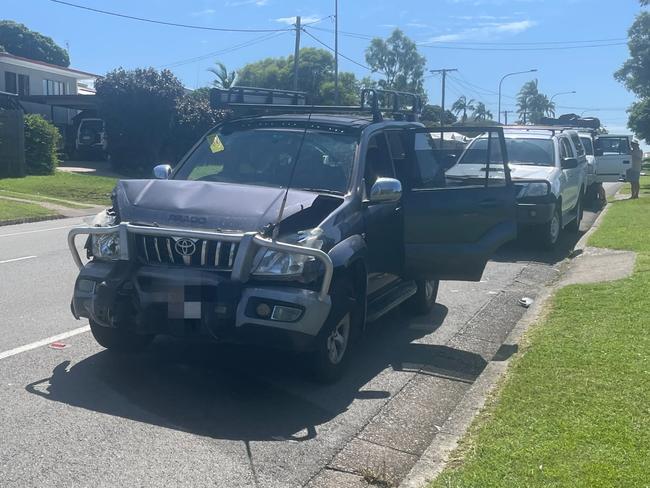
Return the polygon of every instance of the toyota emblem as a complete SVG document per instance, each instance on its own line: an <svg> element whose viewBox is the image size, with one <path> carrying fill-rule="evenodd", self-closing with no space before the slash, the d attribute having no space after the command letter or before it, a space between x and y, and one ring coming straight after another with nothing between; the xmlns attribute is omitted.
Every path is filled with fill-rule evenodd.
<svg viewBox="0 0 650 488"><path fill-rule="evenodd" d="M194 254L196 250L196 244L194 240L187 238L180 238L175 240L175 248L176 252L182 256L190 256Z"/></svg>

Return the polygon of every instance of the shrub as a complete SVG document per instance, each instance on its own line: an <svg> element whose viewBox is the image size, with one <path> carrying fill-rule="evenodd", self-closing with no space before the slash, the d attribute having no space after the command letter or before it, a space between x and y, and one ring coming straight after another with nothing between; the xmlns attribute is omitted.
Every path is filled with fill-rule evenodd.
<svg viewBox="0 0 650 488"><path fill-rule="evenodd" d="M24 117L25 137L25 160L27 173L37 175L52 174L59 162L57 153L58 147L61 137L57 128L41 116L36 114L29 114Z"/></svg>

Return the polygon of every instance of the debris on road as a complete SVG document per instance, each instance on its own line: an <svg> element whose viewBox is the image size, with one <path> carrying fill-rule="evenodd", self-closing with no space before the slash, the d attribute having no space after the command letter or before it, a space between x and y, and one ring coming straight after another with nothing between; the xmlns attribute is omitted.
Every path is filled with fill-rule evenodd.
<svg viewBox="0 0 650 488"><path fill-rule="evenodd" d="M535 301L531 298L527 297L522 297L519 301L519 303L522 307L527 308L529 308L534 302Z"/></svg>

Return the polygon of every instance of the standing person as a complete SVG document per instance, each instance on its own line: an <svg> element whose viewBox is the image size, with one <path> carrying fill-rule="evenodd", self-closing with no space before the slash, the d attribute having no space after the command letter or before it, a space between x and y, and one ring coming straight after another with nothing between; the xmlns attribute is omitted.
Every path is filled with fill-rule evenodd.
<svg viewBox="0 0 650 488"><path fill-rule="evenodd" d="M643 158L643 153L637 140L632 140L632 166L628 171L627 178L631 185L632 199L636 199L639 197L640 185L640 176Z"/></svg>

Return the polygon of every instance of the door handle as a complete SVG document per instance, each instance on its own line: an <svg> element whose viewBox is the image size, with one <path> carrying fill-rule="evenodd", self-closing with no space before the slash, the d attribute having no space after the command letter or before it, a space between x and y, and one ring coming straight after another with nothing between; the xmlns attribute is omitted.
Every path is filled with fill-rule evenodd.
<svg viewBox="0 0 650 488"><path fill-rule="evenodd" d="M625 160L624 159L623 164L630 164L630 161L629 160Z"/></svg>

